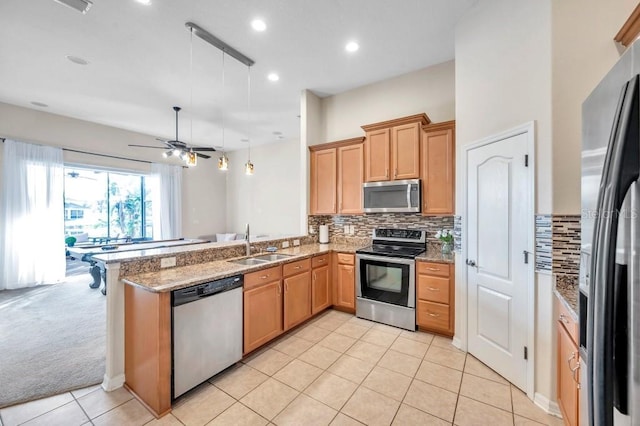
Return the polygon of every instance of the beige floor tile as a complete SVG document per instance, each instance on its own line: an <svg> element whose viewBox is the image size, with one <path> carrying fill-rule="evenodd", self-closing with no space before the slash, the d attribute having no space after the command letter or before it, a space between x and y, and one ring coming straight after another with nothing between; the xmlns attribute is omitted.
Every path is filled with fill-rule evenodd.
<svg viewBox="0 0 640 426"><path fill-rule="evenodd" d="M318 344L312 347L297 358L324 370L328 368L332 364L341 356L341 353L331 349L325 347Z"/></svg>
<svg viewBox="0 0 640 426"><path fill-rule="evenodd" d="M513 417L512 413L491 406L462 396L460 396L456 410L454 424L461 426L475 426L480 425L503 426L513 425Z"/></svg>
<svg viewBox="0 0 640 426"><path fill-rule="evenodd" d="M364 424L356 420L342 413L338 413L330 425L333 426L359 426Z"/></svg>
<svg viewBox="0 0 640 426"><path fill-rule="evenodd" d="M316 343L318 342L332 332L329 330L315 326L311 324L293 334L297 337Z"/></svg>
<svg viewBox="0 0 640 426"><path fill-rule="evenodd" d="M81 397L99 389L102 389L100 384L96 384L98 385L95 385L71 391L72 395L77 399Z"/></svg>
<svg viewBox="0 0 640 426"><path fill-rule="evenodd" d="M304 391L304 393L325 404L339 411L351 396L358 386L354 383L346 379L327 372L324 372L321 376Z"/></svg>
<svg viewBox="0 0 640 426"><path fill-rule="evenodd" d="M345 323L352 324L362 326L368 328L374 327L373 326L377 323L365 319L356 317L354 316Z"/></svg>
<svg viewBox="0 0 640 426"><path fill-rule="evenodd" d="M449 426L450 423L417 409L405 404L401 404L392 424L399 426L414 426L418 425L425 426Z"/></svg>
<svg viewBox="0 0 640 426"><path fill-rule="evenodd" d="M391 370L405 375L411 377L413 377L420 366L421 360L417 358L391 350L388 350L383 356L378 363L378 365Z"/></svg>
<svg viewBox="0 0 640 426"><path fill-rule="evenodd" d="M397 336L401 334L404 330L399 328L379 323L375 323L373 327L371 328L374 330L381 331Z"/></svg>
<svg viewBox="0 0 640 426"><path fill-rule="evenodd" d="M329 425L336 415L337 411L320 402L305 395L301 394L279 414L272 422L279 426L296 426L300 425L311 426L322 426Z"/></svg>
<svg viewBox="0 0 640 426"><path fill-rule="evenodd" d="M174 404L172 411L173 415L186 425L203 425L210 421L229 407L236 401L234 399L216 387L208 383L204 383L195 389L185 395Z"/></svg>
<svg viewBox="0 0 640 426"><path fill-rule="evenodd" d="M178 420L172 413L166 415L159 419L155 419L145 424L145 426L183 426L183 423Z"/></svg>
<svg viewBox="0 0 640 426"><path fill-rule="evenodd" d="M214 419L214 420L207 424L207 426L262 426L267 425L268 421L250 409L238 402L236 403Z"/></svg>
<svg viewBox="0 0 640 426"><path fill-rule="evenodd" d="M92 419L132 399L133 397L125 388L120 388L110 392L107 392L100 390L88 394L82 397L77 400L88 416Z"/></svg>
<svg viewBox="0 0 640 426"><path fill-rule="evenodd" d="M403 402L413 407L450 422L452 421L454 416L458 395L456 394L420 381L415 379L411 384Z"/></svg>
<svg viewBox="0 0 640 426"><path fill-rule="evenodd" d="M288 355L292 357L297 357L310 348L314 343L309 341L292 335L281 341L272 348Z"/></svg>
<svg viewBox="0 0 640 426"><path fill-rule="evenodd" d="M560 419L545 412L528 398L526 394L511 384L511 390L513 409L514 414L536 421L543 424L563 426L563 421Z"/></svg>
<svg viewBox="0 0 640 426"><path fill-rule="evenodd" d="M423 343L412 340L399 336L393 343L390 348L396 351L419 358L423 358L429 348L428 344Z"/></svg>
<svg viewBox="0 0 640 426"><path fill-rule="evenodd" d="M326 315L327 317L337 319L343 322L345 322L349 320L354 317L354 315L349 313L333 309L329 309L331 310L328 310Z"/></svg>
<svg viewBox="0 0 640 426"><path fill-rule="evenodd" d="M510 386L464 373L460 390L460 395L497 407L510 412L512 411L511 396Z"/></svg>
<svg viewBox="0 0 640 426"><path fill-rule="evenodd" d="M342 355L327 371L337 375L358 384L362 383L365 378L373 368L374 364L369 362L346 355Z"/></svg>
<svg viewBox="0 0 640 426"><path fill-rule="evenodd" d="M254 368L269 376L271 376L291 361L293 358L279 351L272 349L268 349L249 360L246 364L253 368Z"/></svg>
<svg viewBox="0 0 640 426"><path fill-rule="evenodd" d="M334 331L345 323L346 321L339 318L332 317L326 316L313 323L313 325L322 328L326 329L330 331Z"/></svg>
<svg viewBox="0 0 640 426"><path fill-rule="evenodd" d="M353 338L358 339L364 335L369 329L369 328L358 325L353 324L347 321L335 330L336 333L348 336Z"/></svg>
<svg viewBox="0 0 640 426"><path fill-rule="evenodd" d="M335 333L331 333L319 342L317 343L320 345L339 352L343 353L353 345L356 341L356 339L346 336Z"/></svg>
<svg viewBox="0 0 640 426"><path fill-rule="evenodd" d="M323 370L305 362L295 359L290 363L275 374L272 377L287 385L299 391L303 391L307 387L319 376L322 374Z"/></svg>
<svg viewBox="0 0 640 426"><path fill-rule="evenodd" d="M465 353L462 351L456 347L452 344L452 338L441 336L434 336L434 337L431 343L434 347L435 346L452 351L461 353Z"/></svg>
<svg viewBox="0 0 640 426"><path fill-rule="evenodd" d="M154 417L138 400L133 399L111 410L92 420L93 424L97 426L120 425L136 426L145 424L152 420Z"/></svg>
<svg viewBox="0 0 640 426"><path fill-rule="evenodd" d="M514 415L514 425L517 426L544 426L544 424L516 415Z"/></svg>
<svg viewBox="0 0 640 426"><path fill-rule="evenodd" d="M403 330L400 335L401 337L416 341L427 344L431 344L434 337L432 334L420 331L416 331L414 332L406 330Z"/></svg>
<svg viewBox="0 0 640 426"><path fill-rule="evenodd" d="M459 393L461 380L462 380L462 372L451 368L432 363L428 361L423 361L416 374L415 378L430 384L443 388L452 392Z"/></svg>
<svg viewBox="0 0 640 426"><path fill-rule="evenodd" d="M365 379L362 385L372 390L398 401L402 401L411 383L412 379L402 374L394 372L378 366L376 366Z"/></svg>
<svg viewBox="0 0 640 426"><path fill-rule="evenodd" d="M368 425L390 425L399 407L399 402L383 395L360 386L341 410L343 413Z"/></svg>
<svg viewBox="0 0 640 426"><path fill-rule="evenodd" d="M465 359L466 357L464 353L456 352L448 350L435 346L432 344L429 348L424 358L425 360L442 365L462 371L464 369Z"/></svg>
<svg viewBox="0 0 640 426"><path fill-rule="evenodd" d="M271 420L291 402L296 398L299 392L292 388L272 378L263 383L240 400L240 402L250 408L261 416Z"/></svg>
<svg viewBox="0 0 640 426"><path fill-rule="evenodd" d="M362 341L358 341L346 351L346 354L359 359L373 363L377 363L387 350L386 348Z"/></svg>
<svg viewBox="0 0 640 426"><path fill-rule="evenodd" d="M387 348L389 348L397 338L397 335L381 331L374 326L373 328L366 333L361 339L363 341Z"/></svg>
<svg viewBox="0 0 640 426"><path fill-rule="evenodd" d="M509 384L509 382L493 370L488 367L483 363L471 355L468 354L466 359L464 371L466 373L494 381L504 384Z"/></svg>
<svg viewBox="0 0 640 426"><path fill-rule="evenodd" d="M1 409L0 410L0 414L4 426L12 426L20 424L53 410L74 400L73 396L68 392L62 394L25 403Z"/></svg>
<svg viewBox="0 0 640 426"><path fill-rule="evenodd" d="M64 426L81 425L89 421L89 419L76 401L72 401L64 405L22 424L32 426Z"/></svg>
<svg viewBox="0 0 640 426"><path fill-rule="evenodd" d="M216 377L210 381L211 383L234 398L239 399L268 379L269 376L245 364L238 364L235 367Z"/></svg>

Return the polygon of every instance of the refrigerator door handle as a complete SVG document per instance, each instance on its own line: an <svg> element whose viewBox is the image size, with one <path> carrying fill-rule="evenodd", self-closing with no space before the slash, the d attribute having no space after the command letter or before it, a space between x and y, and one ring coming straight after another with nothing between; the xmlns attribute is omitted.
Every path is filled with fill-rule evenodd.
<svg viewBox="0 0 640 426"><path fill-rule="evenodd" d="M630 199L630 239L631 243L630 252L630 258L628 264L628 299L629 325L629 382L629 414L631 418L631 424L636 424L640 422L640 373L640 180L632 184L628 195Z"/></svg>

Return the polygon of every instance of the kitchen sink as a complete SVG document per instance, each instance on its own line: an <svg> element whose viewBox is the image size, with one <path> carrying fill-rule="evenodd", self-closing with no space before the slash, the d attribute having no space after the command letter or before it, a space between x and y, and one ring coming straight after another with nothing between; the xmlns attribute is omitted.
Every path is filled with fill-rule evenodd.
<svg viewBox="0 0 640 426"><path fill-rule="evenodd" d="M264 260L256 258L243 258L245 259L229 260L228 262L247 266L264 264L268 262L268 260Z"/></svg>
<svg viewBox="0 0 640 426"><path fill-rule="evenodd" d="M276 261L290 258L293 255L281 254L263 254L265 255L254 256L252 259L269 262L272 261Z"/></svg>

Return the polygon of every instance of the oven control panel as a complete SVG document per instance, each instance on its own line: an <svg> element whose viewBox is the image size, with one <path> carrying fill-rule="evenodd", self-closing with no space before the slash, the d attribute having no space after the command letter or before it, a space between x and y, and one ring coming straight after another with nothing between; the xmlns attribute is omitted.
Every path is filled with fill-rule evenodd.
<svg viewBox="0 0 640 426"><path fill-rule="evenodd" d="M423 242L425 238L425 231L421 230L400 229L384 228L380 228L374 230L373 238L378 239L386 239L403 240L410 241Z"/></svg>

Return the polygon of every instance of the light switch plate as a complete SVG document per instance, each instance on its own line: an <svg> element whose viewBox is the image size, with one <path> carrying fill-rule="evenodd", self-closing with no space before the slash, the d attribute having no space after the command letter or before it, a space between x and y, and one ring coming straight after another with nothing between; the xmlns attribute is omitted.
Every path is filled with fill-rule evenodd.
<svg viewBox="0 0 640 426"><path fill-rule="evenodd" d="M314 234L315 232L315 227L312 225L310 225L309 228L309 234Z"/></svg>
<svg viewBox="0 0 640 426"><path fill-rule="evenodd" d="M176 257L164 257L166 258L161 258L161 268L175 267L176 265Z"/></svg>
<svg viewBox="0 0 640 426"><path fill-rule="evenodd" d="M293 242L293 246L300 246L300 240L298 239L294 239Z"/></svg>
<svg viewBox="0 0 640 426"><path fill-rule="evenodd" d="M344 225L343 229L343 233L346 235L350 234L349 233L349 225Z"/></svg>
<svg viewBox="0 0 640 426"><path fill-rule="evenodd" d="M282 246L283 250L284 248L288 248L289 247L289 243L288 241L284 241L283 243L282 241Z"/></svg>
<svg viewBox="0 0 640 426"><path fill-rule="evenodd" d="M350 224L349 229L350 227L349 232L350 235L354 235L355 233L355 226Z"/></svg>

